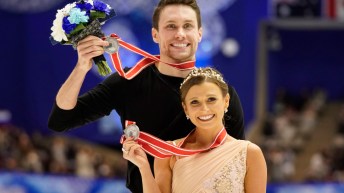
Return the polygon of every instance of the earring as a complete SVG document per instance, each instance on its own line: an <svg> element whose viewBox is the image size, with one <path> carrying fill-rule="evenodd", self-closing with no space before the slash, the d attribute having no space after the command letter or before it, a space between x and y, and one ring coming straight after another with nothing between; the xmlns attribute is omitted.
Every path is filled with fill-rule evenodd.
<svg viewBox="0 0 344 193"><path fill-rule="evenodd" d="M186 119L189 120L190 119L188 115L186 115Z"/></svg>
<svg viewBox="0 0 344 193"><path fill-rule="evenodd" d="M228 111L227 107L224 111L226 114Z"/></svg>

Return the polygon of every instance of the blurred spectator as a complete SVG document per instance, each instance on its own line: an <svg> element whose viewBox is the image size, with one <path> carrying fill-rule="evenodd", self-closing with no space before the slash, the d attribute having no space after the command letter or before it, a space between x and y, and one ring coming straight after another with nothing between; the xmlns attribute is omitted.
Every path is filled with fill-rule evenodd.
<svg viewBox="0 0 344 193"><path fill-rule="evenodd" d="M324 150L318 152L311 156L310 163L308 174L307 181L322 181L327 178L329 171L329 153L326 149L322 149Z"/></svg>
<svg viewBox="0 0 344 193"><path fill-rule="evenodd" d="M0 110L0 124L9 123L10 123L12 115L10 111L9 110L1 109Z"/></svg>
<svg viewBox="0 0 344 193"><path fill-rule="evenodd" d="M94 152L93 152L87 147L79 146L78 150L77 150L75 163L76 175L87 178L93 178L96 176L95 171L95 169Z"/></svg>
<svg viewBox="0 0 344 193"><path fill-rule="evenodd" d="M340 135L344 135L344 104L341 104L341 106L338 113L338 118L337 131Z"/></svg>
<svg viewBox="0 0 344 193"><path fill-rule="evenodd" d="M21 172L40 173L46 173L68 175L75 175L80 177L95 178L124 178L125 176L126 160L123 159L121 152L117 152L100 147L95 147L95 145L80 141L60 136L43 136L39 133L33 133L31 137L24 130L7 123L5 124L0 124L0 170Z"/></svg>
<svg viewBox="0 0 344 193"><path fill-rule="evenodd" d="M308 171L307 181L318 182L325 182L329 181L334 182L344 182L344 132L343 134L344 126L344 104L341 104L338 112L337 132L332 144L328 144L324 149L315 153L312 157L310 161L310 165Z"/></svg>
<svg viewBox="0 0 344 193"><path fill-rule="evenodd" d="M317 123L317 119L321 112L326 100L326 94L321 90L316 90L313 92L307 89L302 90L298 96L294 96L287 92L284 88L280 88L277 92L274 104L273 105L272 111L266 119L262 131L263 137L261 145L267 160L268 166L269 182L290 182L295 173L295 158L296 154L302 151L304 145ZM314 162L319 161L315 158Z"/></svg>

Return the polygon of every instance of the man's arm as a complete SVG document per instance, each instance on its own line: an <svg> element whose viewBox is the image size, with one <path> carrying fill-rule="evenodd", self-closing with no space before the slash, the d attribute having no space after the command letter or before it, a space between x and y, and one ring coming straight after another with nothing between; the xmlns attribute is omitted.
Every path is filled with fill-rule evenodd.
<svg viewBox="0 0 344 193"><path fill-rule="evenodd" d="M78 57L78 61L75 67L67 79L61 87L57 93L56 100L53 106L48 122L48 127L53 130L58 131L62 131L82 125L83 125L104 115L104 113L99 113L95 110L91 108L92 105L87 104L88 99L81 101L83 108L77 107L79 94L86 75L92 67L92 58L100 55L104 53L103 46L107 46L108 42L104 41L97 37L93 36L89 36L79 42L77 47ZM85 111L88 107L90 110Z"/></svg>
<svg viewBox="0 0 344 193"><path fill-rule="evenodd" d="M225 115L225 126L228 133L228 134L237 139L245 139L244 117L244 115L240 99L234 87L230 86L229 85L230 103L228 108L228 112Z"/></svg>
<svg viewBox="0 0 344 193"><path fill-rule="evenodd" d="M89 36L79 42L77 47L78 57L78 61L75 67L72 72L68 78L59 90L56 99L56 103L58 107L62 109L67 110L73 109L76 105L80 90L83 83L86 75L88 71L92 68L92 58L100 55L104 53L103 46L107 46L108 42L104 41L97 37L93 36Z"/></svg>

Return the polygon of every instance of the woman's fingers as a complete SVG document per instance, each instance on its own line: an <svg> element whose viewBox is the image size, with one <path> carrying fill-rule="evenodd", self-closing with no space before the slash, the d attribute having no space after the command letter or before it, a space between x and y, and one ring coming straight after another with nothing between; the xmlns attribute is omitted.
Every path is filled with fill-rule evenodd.
<svg viewBox="0 0 344 193"><path fill-rule="evenodd" d="M142 153L143 152L139 152L144 150L140 149L141 147L141 146L137 144L135 145L129 146L124 148L123 146L123 157L128 160L132 162L137 165L138 164L137 162L137 158L138 160Z"/></svg>
<svg viewBox="0 0 344 193"><path fill-rule="evenodd" d="M136 144L132 146L131 146L128 152L129 156L135 156L135 154L137 151L135 150L141 150L141 146L137 144Z"/></svg>
<svg viewBox="0 0 344 193"><path fill-rule="evenodd" d="M123 153L127 153L129 152L122 147L122 151Z"/></svg>
<svg viewBox="0 0 344 193"><path fill-rule="evenodd" d="M133 152L138 148L142 148L141 147L139 144L135 143L128 143L130 144L125 144L125 147L124 144L122 149L124 153L128 153Z"/></svg>
<svg viewBox="0 0 344 193"><path fill-rule="evenodd" d="M124 140L124 142L122 148L123 154L123 158L131 162L140 168L143 167L149 167L149 164L146 153L145 152L142 148L140 144L139 144L131 138Z"/></svg>

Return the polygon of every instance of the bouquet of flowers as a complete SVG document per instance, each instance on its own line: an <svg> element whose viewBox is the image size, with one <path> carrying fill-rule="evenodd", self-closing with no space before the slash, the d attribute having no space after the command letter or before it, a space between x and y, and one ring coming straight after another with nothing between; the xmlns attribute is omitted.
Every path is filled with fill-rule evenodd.
<svg viewBox="0 0 344 193"><path fill-rule="evenodd" d="M50 39L53 45L60 43L64 45L72 45L74 49L76 49L78 42L84 38L89 35L93 35L101 38L105 36L104 35L101 30L101 25L105 23L105 21L112 17L116 15L113 9L107 4L99 0L80 0L80 1L71 3L66 5L63 9L57 10L56 17L51 28L52 31ZM93 58L95 64L97 65L99 74L105 76L111 73L111 70L108 65L104 56L103 55Z"/></svg>

